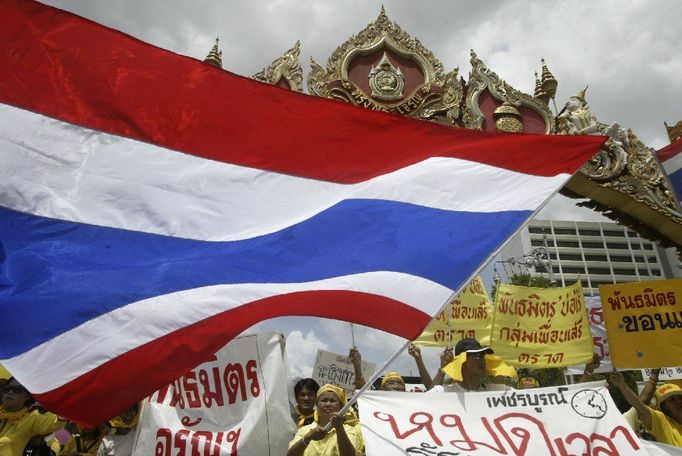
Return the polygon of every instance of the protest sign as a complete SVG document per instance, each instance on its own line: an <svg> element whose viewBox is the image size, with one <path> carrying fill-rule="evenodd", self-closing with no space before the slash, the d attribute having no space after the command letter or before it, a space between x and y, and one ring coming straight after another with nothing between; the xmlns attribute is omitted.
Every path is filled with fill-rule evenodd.
<svg viewBox="0 0 682 456"><path fill-rule="evenodd" d="M294 432L287 396L283 356L283 336L273 333L237 337L218 352L213 360L203 363L168 386L153 394L145 408L140 420L140 431L134 454L140 456L156 455L167 456L178 454L207 455L230 455L245 454L278 456L286 453L289 442ZM276 422L276 427L267 425Z"/></svg>
<svg viewBox="0 0 682 456"><path fill-rule="evenodd" d="M367 455L421 454L426 455L496 455L505 454L519 456L585 454L647 455L638 438L617 409L603 381L582 384L524 390L464 393L409 393L370 391L359 398L360 421Z"/></svg>
<svg viewBox="0 0 682 456"><path fill-rule="evenodd" d="M519 367L539 368L562 367L589 361L593 355L593 342L580 281L573 285L562 288L532 288L503 284L499 286L496 299L491 344L496 354L509 364Z"/></svg>
<svg viewBox="0 0 682 456"><path fill-rule="evenodd" d="M339 354L318 349L314 366L312 378L321 385L329 383L344 388L348 396L351 397L355 389L355 372L353 364L349 357ZM376 367L375 363L368 362L363 360L361 366L363 377L366 379L373 375Z"/></svg>
<svg viewBox="0 0 682 456"><path fill-rule="evenodd" d="M679 355L682 351L682 286L682 278L672 280L662 280L600 286L600 294L611 351L612 365L621 368L652 368L678 365L680 360Z"/></svg>
<svg viewBox="0 0 682 456"><path fill-rule="evenodd" d="M447 346L450 340L453 346L462 338L474 338L483 344L489 344L492 321L492 309L489 297L480 276L476 276L463 290L444 310L437 315L414 342L415 345L428 346ZM450 317L450 325L447 324Z"/></svg>
<svg viewBox="0 0 682 456"><path fill-rule="evenodd" d="M682 367L670 367L666 368L662 368L659 373L658 377L659 381L664 382L670 380L677 380L682 379ZM641 370L644 379L648 378L652 374L652 369L647 368Z"/></svg>
<svg viewBox="0 0 682 456"><path fill-rule="evenodd" d="M592 336L594 353L598 354L601 358L600 364L598 368L594 370L594 373L605 373L613 371L611 362L608 342L601 303L599 295L596 296L585 296L585 304L588 314ZM584 364L567 367L566 373L574 375L581 375L584 370Z"/></svg>

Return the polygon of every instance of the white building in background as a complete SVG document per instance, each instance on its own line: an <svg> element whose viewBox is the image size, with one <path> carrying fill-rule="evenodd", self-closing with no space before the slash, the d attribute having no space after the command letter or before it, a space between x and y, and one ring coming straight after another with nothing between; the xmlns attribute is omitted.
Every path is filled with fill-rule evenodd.
<svg viewBox="0 0 682 456"><path fill-rule="evenodd" d="M632 230L611 222L593 222L541 220L532 220L502 251L500 255L502 266L495 266L505 282L504 272L524 272L507 268L509 259L518 259L538 248L547 248L552 271L551 278L556 281L556 286L569 285L580 279L586 294L598 294L598 285L682 277L682 267L673 249L663 249L655 243L640 237ZM538 266L527 269L530 273L549 275L546 267Z"/></svg>

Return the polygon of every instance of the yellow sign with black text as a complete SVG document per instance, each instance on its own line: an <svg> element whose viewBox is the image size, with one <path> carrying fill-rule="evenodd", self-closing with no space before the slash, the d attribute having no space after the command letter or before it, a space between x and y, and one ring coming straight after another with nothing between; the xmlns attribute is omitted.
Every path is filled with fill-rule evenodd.
<svg viewBox="0 0 682 456"><path fill-rule="evenodd" d="M489 342L492 325L492 309L489 297L480 276L476 276L465 288L425 329L423 333L413 342L417 345L426 346L447 346L450 341L453 346L462 338L474 338L486 346Z"/></svg>
<svg viewBox="0 0 682 456"><path fill-rule="evenodd" d="M584 297L580 281L573 285L561 288L536 288L502 284L499 287L496 298L491 345L496 355L501 357L505 362L517 367L539 368L562 367L588 362L593 357L593 343L589 320L584 301Z"/></svg>
<svg viewBox="0 0 682 456"><path fill-rule="evenodd" d="M672 279L609 285L601 285L599 289L606 329L610 347L612 365L621 368L656 368L680 365L682 348L682 279Z"/></svg>

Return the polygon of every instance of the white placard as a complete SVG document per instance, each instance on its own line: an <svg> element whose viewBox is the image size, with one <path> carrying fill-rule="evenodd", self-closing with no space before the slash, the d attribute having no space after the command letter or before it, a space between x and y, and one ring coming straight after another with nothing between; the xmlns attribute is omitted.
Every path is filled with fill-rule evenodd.
<svg viewBox="0 0 682 456"><path fill-rule="evenodd" d="M662 368L660 372L658 377L659 381L664 382L668 380L673 380L682 379L682 367L669 367L665 368ZM641 371L644 380L647 380L651 373L651 369L642 369Z"/></svg>
<svg viewBox="0 0 682 456"><path fill-rule="evenodd" d="M348 396L351 397L355 389L355 373L353 364L348 356L343 355L318 349L314 366L312 378L321 385L330 383L344 388ZM367 379L374 374L376 367L375 363L368 362L363 360L361 363L361 367L364 378Z"/></svg>
<svg viewBox="0 0 682 456"><path fill-rule="evenodd" d="M167 387L158 391L152 395L141 416L140 431L134 454L140 456L168 456L180 454L195 455L266 455L279 456L286 453L288 444L294 433L294 425L291 419L287 397L283 356L283 340L281 335L273 333L237 337L215 354L215 359L200 365Z"/></svg>
<svg viewBox="0 0 682 456"><path fill-rule="evenodd" d="M368 455L427 454L432 455L529 455L603 454L642 455L648 454L613 402L604 381L583 384L523 390L465 393L410 393L370 391L361 396L358 402L363 435Z"/></svg>

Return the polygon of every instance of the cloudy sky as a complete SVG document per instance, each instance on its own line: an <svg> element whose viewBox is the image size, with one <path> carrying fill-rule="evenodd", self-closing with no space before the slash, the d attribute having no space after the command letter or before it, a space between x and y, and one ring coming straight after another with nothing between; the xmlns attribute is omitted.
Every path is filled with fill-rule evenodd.
<svg viewBox="0 0 682 456"><path fill-rule="evenodd" d="M377 17L382 3L389 17L422 42L444 65L447 72L458 66L465 79L470 69L469 50L473 48L489 67L518 90L533 94L534 72L540 70L540 57L544 58L558 82L557 103L561 107L568 97L588 85L587 99L593 111L603 123L619 122L624 128L632 128L645 144L657 149L669 144L663 121L671 125L682 119L682 4L677 0L618 1L482 0L475 1L353 0L206 0L189 2L185 0L42 0L48 4L71 11L176 53L203 59L219 35L225 69L245 76L256 73L300 40L302 65L307 79L308 63L311 57L324 66L334 49ZM345 353L350 345L349 324L301 318L284 318L261 324L260 329L274 329L287 334L294 375L309 375L317 347ZM366 360L382 362L402 344L401 339L368 328L356 328L356 341ZM556 197L541 214L540 218L600 220L598 215L576 208L568 199ZM404 373L417 372L410 358L403 354L393 366ZM436 367L437 350L425 350L429 368Z"/></svg>

